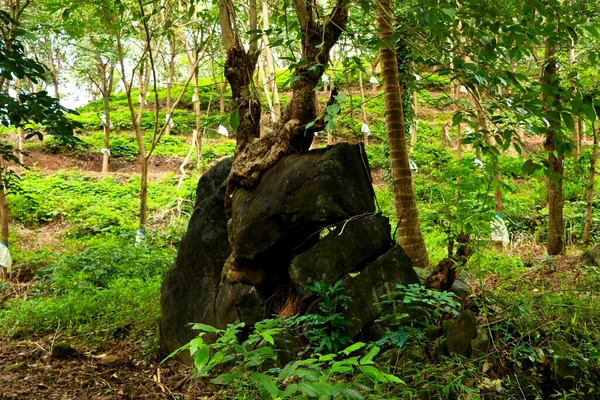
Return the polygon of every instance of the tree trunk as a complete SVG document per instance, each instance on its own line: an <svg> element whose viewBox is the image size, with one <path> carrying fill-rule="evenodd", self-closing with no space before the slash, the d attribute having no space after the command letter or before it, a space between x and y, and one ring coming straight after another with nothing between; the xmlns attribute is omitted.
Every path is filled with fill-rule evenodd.
<svg viewBox="0 0 600 400"><path fill-rule="evenodd" d="M167 81L166 90L166 109L168 113L171 108L171 93L175 71L175 53L176 49L175 36L173 36L169 41L169 50L170 48L169 57L169 73ZM171 129L170 122L166 124L164 132L165 135L170 135ZM158 103L155 107L159 107Z"/></svg>
<svg viewBox="0 0 600 400"><path fill-rule="evenodd" d="M445 149L447 145L447 141L449 134L449 128L450 124L451 123L447 122L443 125L442 129L441 146L443 151Z"/></svg>
<svg viewBox="0 0 600 400"><path fill-rule="evenodd" d="M262 38L264 46L264 53L267 64L267 76L268 86L272 94L273 110L272 122L276 123L279 119L281 115L281 107L278 90L276 82L274 60L272 50L269 44L269 39L267 35L263 33L263 34ZM262 0L263 32L264 32L270 29L269 18L268 5L266 0Z"/></svg>
<svg viewBox="0 0 600 400"><path fill-rule="evenodd" d="M362 71L358 71L359 80L359 84L361 96L361 108L362 122L367 125L367 115L365 107L365 92L363 82ZM366 145L370 144L369 143L369 137L367 132L363 132L363 143Z"/></svg>
<svg viewBox="0 0 600 400"><path fill-rule="evenodd" d="M373 62L372 61L371 68L372 76L375 77L377 72L377 68L379 64L379 55L377 55ZM372 96L377 96L378 86L376 83L372 83Z"/></svg>
<svg viewBox="0 0 600 400"><path fill-rule="evenodd" d="M1 241L8 247L9 233L8 217L9 211L9 207L8 202L6 196L6 190L4 178L6 172L2 168L2 188L0 188L0 221Z"/></svg>
<svg viewBox="0 0 600 400"><path fill-rule="evenodd" d="M103 127L104 137L104 149L110 149L110 123L111 125L110 116L109 97L103 95L104 117ZM109 153L105 151L103 153L102 174L104 175L108 173L109 159Z"/></svg>
<svg viewBox="0 0 600 400"><path fill-rule="evenodd" d="M556 87L560 84L557 72L556 51L556 46L552 41L548 40L546 44L545 61L543 71L541 78L542 94L543 100L546 104L546 114L550 125L546 132L544 146L545 151L548 153L548 163L550 167L550 174L546 180L546 188L548 200L549 215L547 251L549 255L556 255L562 253L564 249L563 236L564 227L563 216L563 162L564 156L555 146L554 139L561 127L560 106L560 97L556 93ZM550 99L549 93L554 97L552 104L547 104Z"/></svg>
<svg viewBox="0 0 600 400"><path fill-rule="evenodd" d="M410 153L411 155L414 151L414 150L417 140L418 123L417 118L417 92L416 89L413 93L413 114L414 114L411 126L411 138Z"/></svg>
<svg viewBox="0 0 600 400"><path fill-rule="evenodd" d="M230 0L219 0L221 32L227 53L225 64L225 76L231 87L233 99L237 102L237 111L239 124L236 131L236 150L232 167L227 184L225 199L225 212L228 219L229 240L231 247L231 252L225 264L222 277L226 278L229 272L237 267L236 249L232 234L232 215L231 202L239 188L252 188L258 183L264 172L276 164L280 159L289 154L307 152L311 145L314 133L324 129L325 124L322 117L318 121L315 109L315 90L329 62L330 50L337 41L345 26L348 18L348 6L344 0L338 0L331 13L323 18L323 22L317 20L313 8L313 2L294 0L293 4L303 33L301 43L303 64L295 69L294 74L301 77L292 84L293 97L282 113L281 120L259 140L261 111L260 103L256 98L256 93L251 91L253 84L252 80L259 52L251 45L248 51L245 50L231 23L234 10Z"/></svg>
<svg viewBox="0 0 600 400"><path fill-rule="evenodd" d="M220 98L220 113L223 114L225 113L226 104L225 101L225 93L227 86L227 82L225 81L221 83Z"/></svg>
<svg viewBox="0 0 600 400"><path fill-rule="evenodd" d="M406 140L406 129L403 112L402 98L398 81L398 65L395 52L395 45L392 41L393 37L392 0L378 0L376 15L380 38L383 43L380 52L381 73L383 84L386 113L386 122L392 170L394 202L398 219L398 230L399 242L415 266L423 267L428 265L428 259L420 225L409 162Z"/></svg>
<svg viewBox="0 0 600 400"><path fill-rule="evenodd" d="M591 237L592 219L593 205L595 186L596 167L598 155L598 147L597 138L599 132L593 127L593 147L590 162L590 173L588 181L588 186L585 197L586 205L584 220L584 227L582 239L582 242L587 244Z"/></svg>

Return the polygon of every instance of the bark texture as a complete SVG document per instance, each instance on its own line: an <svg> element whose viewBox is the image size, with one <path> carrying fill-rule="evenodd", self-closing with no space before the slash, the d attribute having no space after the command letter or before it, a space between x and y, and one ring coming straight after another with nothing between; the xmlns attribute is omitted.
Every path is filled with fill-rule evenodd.
<svg viewBox="0 0 600 400"><path fill-rule="evenodd" d="M556 48L552 41L547 41L546 46L545 64L541 79L543 98L547 108L547 117L549 124L545 137L544 148L548 155L548 163L550 167L550 175L546 181L546 185L549 215L547 251L549 255L556 255L562 253L564 247L563 238L564 225L563 216L563 174L564 170L563 163L564 157L561 151L556 146L555 139L561 129L560 104L560 96L558 92L559 77L557 73Z"/></svg>
<svg viewBox="0 0 600 400"><path fill-rule="evenodd" d="M383 44L381 48L379 58L383 83L386 118L387 133L390 150L392 172L394 204L396 209L398 224L398 238L401 245L416 267L427 266L429 262L421 230L414 191L412 177L410 169L401 92L398 82L398 67L393 40L393 16L391 0L379 0L377 4L376 18L381 40Z"/></svg>
<svg viewBox="0 0 600 400"><path fill-rule="evenodd" d="M596 169L598 154L598 142L597 144L598 131L594 128L593 135L593 147L590 162L590 172L587 191L585 196L586 206L584 218L584 229L582 238L582 242L586 243L590 241L591 235L592 219L593 205L595 186Z"/></svg>

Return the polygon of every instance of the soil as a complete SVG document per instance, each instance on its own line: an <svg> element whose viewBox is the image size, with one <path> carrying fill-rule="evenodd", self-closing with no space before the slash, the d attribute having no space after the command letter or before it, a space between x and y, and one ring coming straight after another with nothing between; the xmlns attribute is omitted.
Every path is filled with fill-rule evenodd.
<svg viewBox="0 0 600 400"><path fill-rule="evenodd" d="M79 352L68 359L59 359L52 355L51 349L54 343L63 342L66 338L58 338L51 335L44 337L32 337L22 341L0 342L0 400L33 399L59 399L63 400L98 399L104 400L121 399L184 399L209 398L205 394L216 391L214 387L200 386L196 380L190 382L191 368L172 361L166 365L160 365L160 360L153 356L145 357L140 352L142 348L131 340L119 341L115 340L103 344L103 350L91 350L79 349L77 345L73 345Z"/></svg>
<svg viewBox="0 0 600 400"><path fill-rule="evenodd" d="M24 164L31 169L37 169L43 171L52 171L74 169L85 171L91 174L101 174L102 166L102 154L80 153L48 154L37 150L29 150L29 156L24 158ZM156 178L166 173L173 172L171 173L180 174L180 166L184 158L174 157L168 157L155 155L151 157L149 165L149 178ZM109 172L111 175L118 174L124 174L139 173L140 169L140 157L132 160L127 160L123 158L112 158L109 162ZM193 164L188 162L187 169L193 168Z"/></svg>

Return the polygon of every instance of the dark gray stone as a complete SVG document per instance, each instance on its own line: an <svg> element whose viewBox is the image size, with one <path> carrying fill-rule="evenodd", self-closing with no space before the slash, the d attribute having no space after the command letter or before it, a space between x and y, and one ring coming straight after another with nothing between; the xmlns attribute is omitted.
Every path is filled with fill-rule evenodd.
<svg viewBox="0 0 600 400"><path fill-rule="evenodd" d="M452 292L458 296L461 300L465 300L466 298L472 294L472 290L470 286L468 284L461 280L457 279L458 280L455 280L450 290L450 292Z"/></svg>
<svg viewBox="0 0 600 400"><path fill-rule="evenodd" d="M583 258L584 264L593 266L600 267L600 243L599 243L591 249L584 254L582 258Z"/></svg>
<svg viewBox="0 0 600 400"><path fill-rule="evenodd" d="M227 324L244 322L248 333L253 324L276 313L287 315L318 308L307 287L317 279L332 284L341 278L356 302L347 310L346 318L361 321L353 324L350 334L355 336L365 330L376 330L373 321L385 312L392 312L378 307L379 297L400 284L419 283L409 259L399 246L393 243L387 218L374 214L374 195L365 154L360 145L341 144L329 148L286 157L263 175L256 188L238 190L232 200L232 233L236 251L231 255L224 207L226 186L232 162L231 158L220 162L203 176L198 184L194 211L174 265L167 273L161 289L161 304L160 339L163 352L170 353L194 338L199 333L191 329L190 324L197 322L223 329ZM224 264L228 257L236 261L227 264L233 267L224 273ZM325 227L336 227L326 235L322 232ZM361 273L350 278L349 272ZM297 298L298 293L305 302Z"/></svg>
<svg viewBox="0 0 600 400"><path fill-rule="evenodd" d="M280 253L297 247L310 238L317 240L320 228L355 216L374 212L374 193L372 187L370 173L365 154L360 146L343 143L330 148L313 151L306 154L287 156L263 175L257 187L252 190L240 189L234 197L232 205L233 237L236 244L236 258L241 259L254 260L260 253L266 253L263 258L272 258L269 253L275 250ZM297 240L285 240L291 238L301 239Z"/></svg>
<svg viewBox="0 0 600 400"><path fill-rule="evenodd" d="M471 357L474 358L486 355L489 351L490 341L486 331L484 328L477 328L477 337L471 341Z"/></svg>
<svg viewBox="0 0 600 400"><path fill-rule="evenodd" d="M289 270L290 278L296 287L296 291L301 298L308 298L312 293L308 288L315 280L331 284L344 277L347 273L361 270L366 263L379 257L393 245L390 233L390 227L388 219L380 215L371 215L359 218L340 225L315 245L292 260Z"/></svg>
<svg viewBox="0 0 600 400"><path fill-rule="evenodd" d="M453 324L447 329L447 347L450 355L459 355L466 356L471 344L472 340L477 337L477 319L474 313L468 310L463 312L455 319Z"/></svg>
<svg viewBox="0 0 600 400"><path fill-rule="evenodd" d="M552 358L553 356L552 368L553 378L557 380L560 384L572 384L580 379L585 368L585 363L581 358L577 349L564 340L557 340L550 345L553 352Z"/></svg>
<svg viewBox="0 0 600 400"><path fill-rule="evenodd" d="M349 305L344 314L347 320L353 324L347 331L348 337L354 337L375 320L383 316L395 313L399 315L408 311L397 303L386 306L381 305L382 297L396 289L396 285L405 285L419 283L418 277L412 266L412 262L399 245L394 245L391 249L368 265L357 275L353 277L348 275L343 279L344 287L348 290L353 301Z"/></svg>
<svg viewBox="0 0 600 400"><path fill-rule="evenodd" d="M70 345L66 343L57 343L52 346L51 352L53 357L59 359L66 359L71 358L77 355L79 352Z"/></svg>
<svg viewBox="0 0 600 400"><path fill-rule="evenodd" d="M162 317L160 323L161 347L167 353L171 352L188 342L198 334L189 327L190 323L199 322L215 325L217 316L214 304L219 288L219 283L224 262L230 253L224 207L226 183L232 163L232 159L227 159L220 162L201 177L198 184L194 210L186 234L181 243L175 264L167 273L161 288L161 301Z"/></svg>

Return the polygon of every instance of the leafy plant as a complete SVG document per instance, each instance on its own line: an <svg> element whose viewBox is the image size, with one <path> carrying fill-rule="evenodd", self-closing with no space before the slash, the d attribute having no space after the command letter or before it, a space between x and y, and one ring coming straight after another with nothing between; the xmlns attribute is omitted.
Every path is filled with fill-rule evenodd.
<svg viewBox="0 0 600 400"><path fill-rule="evenodd" d="M351 342L350 338L346 337L344 334L346 330L351 324L340 311L348 309L348 303L353 300L348 296L348 292L344 289L341 280L331 285L317 281L308 288L320 297L319 306L320 314L309 314L298 317L297 324L305 327L311 345L316 353L337 353L341 347Z"/></svg>
<svg viewBox="0 0 600 400"><path fill-rule="evenodd" d="M225 385L222 391L228 394L243 393L249 398L253 398L256 393L262 398L281 399L292 398L302 393L310 398L327 399L341 398L350 399L363 399L365 394L380 392L391 384L404 384L401 380L394 375L381 371L372 359L381 351L376 345L368 345L362 342L357 342L343 349L337 354L316 354L312 357L290 362L282 368L267 369L266 363L276 361L275 344L275 336L283 331L279 320L270 319L257 323L252 334L242 343L238 343L238 336L244 327L244 323L228 325L225 330L220 330L208 325L194 324L192 328L201 331L198 337L171 354L168 358L173 357L188 349L194 363L197 377L205 377L218 367L224 367L228 369L211 380L216 384ZM216 336L214 343L209 344L203 339L208 335ZM364 356L356 355L361 348L365 350Z"/></svg>

